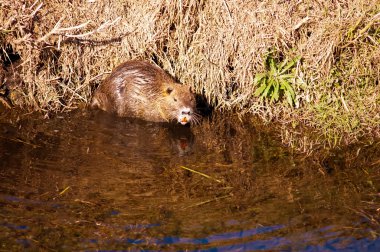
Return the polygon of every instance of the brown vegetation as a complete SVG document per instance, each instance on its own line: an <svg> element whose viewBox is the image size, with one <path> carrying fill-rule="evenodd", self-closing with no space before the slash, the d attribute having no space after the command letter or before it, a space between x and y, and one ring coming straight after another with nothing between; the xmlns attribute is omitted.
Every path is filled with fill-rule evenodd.
<svg viewBox="0 0 380 252"><path fill-rule="evenodd" d="M198 93L202 93L217 108L249 112L270 121L274 119L295 124L301 122L335 137L342 132L347 132L354 137L379 131L380 23L380 1L367 0L339 1L267 1L204 0L166 1L56 1L19 1L3 0L0 4L0 42L3 77L3 89L10 90L8 97L16 105L33 110L48 111L70 110L82 103L88 103L94 89L110 70L127 59L144 58L156 63L181 81L192 85ZM253 94L257 88L254 81L256 74L267 71L264 62L268 51L272 53L275 65L297 57L301 59L290 70L296 75L290 83L295 93L294 102L296 109L289 106L283 96L276 102L269 102L271 93L258 97Z"/></svg>

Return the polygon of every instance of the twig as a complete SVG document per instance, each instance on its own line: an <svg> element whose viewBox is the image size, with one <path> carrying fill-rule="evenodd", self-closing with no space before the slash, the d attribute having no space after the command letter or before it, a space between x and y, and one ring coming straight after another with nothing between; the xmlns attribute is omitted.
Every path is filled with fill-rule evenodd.
<svg viewBox="0 0 380 252"><path fill-rule="evenodd" d="M310 20L310 17L308 16L304 18L299 22L299 23L292 27L294 28L291 29L295 30L299 29L299 28Z"/></svg>
<svg viewBox="0 0 380 252"><path fill-rule="evenodd" d="M33 17L34 17L36 13L40 10L43 4L44 3L40 3L33 12L28 16ZM31 8L39 1L37 1L29 8Z"/></svg>
<svg viewBox="0 0 380 252"><path fill-rule="evenodd" d="M74 35L76 34L64 34L64 36L71 38L78 38L83 37L99 32L107 27L111 26L117 22L121 19L121 17L117 17L116 19L111 22L109 21L107 21L101 25L96 29L92 31L86 33L80 34ZM60 32L64 30L62 29L68 29L72 28L71 26L70 28L66 28L60 29L57 31Z"/></svg>
<svg viewBox="0 0 380 252"><path fill-rule="evenodd" d="M343 95L341 95L341 100L344 108L348 113L349 111L349 110L347 105L344 99Z"/></svg>
<svg viewBox="0 0 380 252"><path fill-rule="evenodd" d="M229 16L232 23L232 15L228 5L225 0L223 0L223 2L229 14Z"/></svg>
<svg viewBox="0 0 380 252"><path fill-rule="evenodd" d="M84 28L86 26L90 23L92 22L90 21L86 21L88 22L85 22L79 25L75 26L68 27L64 28L59 28L60 33L61 32L66 31L70 31L72 30Z"/></svg>
<svg viewBox="0 0 380 252"><path fill-rule="evenodd" d="M60 35L64 37L66 37L70 39L77 39L81 38L86 37L95 33L97 33L104 29L113 25L117 22L120 21L121 17L118 17L112 21L108 20L97 28L91 31L85 33L79 34L70 34L66 32L85 28L87 25L91 23L91 21L90 20L78 25L69 27L62 28L60 27L63 20L64 20L65 16L62 16L50 32L49 32L44 36L38 39L38 42L45 41L52 35Z"/></svg>
<svg viewBox="0 0 380 252"><path fill-rule="evenodd" d="M216 198L208 200L201 202L185 207L184 208L184 209L188 209L189 208L203 205L211 202L216 201L220 199L224 199L225 198L230 197L230 195L226 195L224 196L216 197Z"/></svg>
<svg viewBox="0 0 380 252"><path fill-rule="evenodd" d="M209 179L211 179L219 183L222 183L222 181L214 178L208 175L192 169L188 168L184 166L180 166L180 168L184 169L189 171L200 175L205 177Z"/></svg>
<svg viewBox="0 0 380 252"><path fill-rule="evenodd" d="M59 193L59 195L63 195L67 190L71 188L72 187L68 186L66 188Z"/></svg>
<svg viewBox="0 0 380 252"><path fill-rule="evenodd" d="M57 31L59 28L63 19L64 19L64 15L63 17L61 17L57 23L55 25L51 31L46 34L46 35L42 37L37 40L38 42L45 41L46 41L47 38L54 34L57 34Z"/></svg>
<svg viewBox="0 0 380 252"><path fill-rule="evenodd" d="M9 138L1 136L0 137L1 138L12 141L21 143L35 147L42 147L38 145L37 145L21 140L22 139Z"/></svg>
<svg viewBox="0 0 380 252"><path fill-rule="evenodd" d="M76 199L73 201L77 202L90 205L96 205L96 204L92 202L79 199Z"/></svg>
<svg viewBox="0 0 380 252"><path fill-rule="evenodd" d="M124 37L134 32L135 31L130 31L132 32L127 32L122 34L117 37L112 38L108 39L100 40L87 39L73 38L67 37L66 39L62 40L62 43L69 43L86 44L99 45L103 45L116 42L121 42Z"/></svg>

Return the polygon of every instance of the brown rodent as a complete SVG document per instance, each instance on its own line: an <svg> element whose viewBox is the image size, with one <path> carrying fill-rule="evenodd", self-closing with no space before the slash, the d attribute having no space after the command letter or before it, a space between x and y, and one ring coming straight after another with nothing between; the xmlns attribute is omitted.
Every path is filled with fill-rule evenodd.
<svg viewBox="0 0 380 252"><path fill-rule="evenodd" d="M110 75L101 84L95 92L91 105L92 107L96 107L108 112L112 112L123 117L133 117L155 122L162 122L176 120L183 125L192 122L198 122L199 116L195 111L195 95L191 92L191 88L177 82L168 74L160 68L148 62L135 60L123 63L114 69Z"/></svg>

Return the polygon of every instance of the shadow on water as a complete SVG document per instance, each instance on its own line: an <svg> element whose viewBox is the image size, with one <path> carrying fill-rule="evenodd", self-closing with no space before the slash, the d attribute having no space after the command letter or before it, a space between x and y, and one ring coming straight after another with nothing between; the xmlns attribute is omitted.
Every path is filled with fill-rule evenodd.
<svg viewBox="0 0 380 252"><path fill-rule="evenodd" d="M230 116L215 114L211 119L192 127L144 122L136 120L119 118L100 112L80 112L58 115L48 120L31 115L19 118L3 114L0 121L0 250L83 250L87 251L106 250L184 250L221 251L256 250L307 251L380 251L379 229L380 143L374 143L369 146L358 146L336 151L319 162L315 158L293 153L282 145L274 132L261 130Z"/></svg>

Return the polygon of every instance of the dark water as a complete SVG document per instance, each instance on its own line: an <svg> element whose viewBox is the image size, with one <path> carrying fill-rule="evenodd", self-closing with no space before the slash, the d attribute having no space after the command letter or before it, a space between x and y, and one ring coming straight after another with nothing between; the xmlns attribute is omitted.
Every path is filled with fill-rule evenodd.
<svg viewBox="0 0 380 252"><path fill-rule="evenodd" d="M3 114L0 121L0 251L92 251L153 250L250 251L254 250L283 251L380 251L379 225L380 144L355 146L335 151L323 157L306 157L282 146L276 134L261 130L232 117L217 115L197 126L189 128L164 124L149 123L117 118L101 113L77 112L55 116L49 119L36 119L35 115L18 118Z"/></svg>

